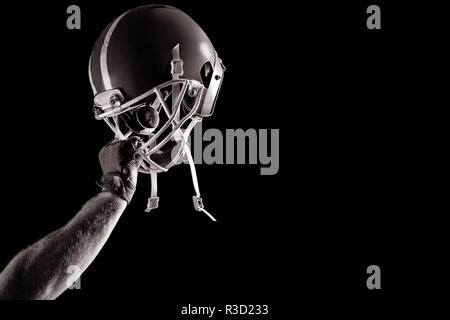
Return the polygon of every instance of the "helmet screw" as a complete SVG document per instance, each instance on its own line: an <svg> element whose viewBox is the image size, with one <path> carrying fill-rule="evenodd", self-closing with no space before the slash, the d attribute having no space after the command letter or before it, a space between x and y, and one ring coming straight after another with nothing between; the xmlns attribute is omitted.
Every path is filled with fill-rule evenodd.
<svg viewBox="0 0 450 320"><path fill-rule="evenodd" d="M122 102L119 96L117 95L112 95L110 99L110 103L111 107L116 108L120 107L122 103Z"/></svg>
<svg viewBox="0 0 450 320"><path fill-rule="evenodd" d="M190 88L189 92L188 90L188 95L191 97L195 97L197 95L198 91L198 90L194 88Z"/></svg>
<svg viewBox="0 0 450 320"><path fill-rule="evenodd" d="M199 89L199 83L195 81L190 81L189 84L188 88L188 92L187 92L190 97L194 97L197 96Z"/></svg>

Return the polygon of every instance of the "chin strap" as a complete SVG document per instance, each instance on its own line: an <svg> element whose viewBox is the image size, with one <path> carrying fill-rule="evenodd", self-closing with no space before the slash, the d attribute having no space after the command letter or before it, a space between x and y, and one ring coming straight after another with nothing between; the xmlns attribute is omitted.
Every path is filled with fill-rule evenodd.
<svg viewBox="0 0 450 320"><path fill-rule="evenodd" d="M216 219L207 211L204 208L203 200L202 200L199 188L197 175L193 158L188 144L186 141L192 129L198 121L193 119L183 134L180 130L175 139L181 139L183 144L183 151L189 163L195 195L192 197L195 210L197 211L201 211L207 215L211 220L216 221ZM151 195L148 201L146 212L150 212L152 209L156 209L158 206L159 198L157 195L157 171L150 171L151 183Z"/></svg>
<svg viewBox="0 0 450 320"><path fill-rule="evenodd" d="M151 194L149 199L148 200L147 207L145 211L145 212L149 212L153 209L154 209L158 208L159 198L157 195L157 172L153 171L150 173L151 183Z"/></svg>
<svg viewBox="0 0 450 320"><path fill-rule="evenodd" d="M153 209L159 208L158 207L159 198L157 195L157 172L156 170L152 170L150 171L151 185L151 192L150 197L148 200L147 207L145 211L145 212L149 212ZM153 148L156 143L155 141L150 147Z"/></svg>
<svg viewBox="0 0 450 320"><path fill-rule="evenodd" d="M180 56L180 49L178 43L172 50L171 72L173 80L178 80L183 74L183 61ZM174 122L172 123L173 129L180 121L180 110L177 106L176 101L180 93L180 88L179 84L174 84L176 85L172 85L172 112L175 113Z"/></svg>
<svg viewBox="0 0 450 320"><path fill-rule="evenodd" d="M197 175L196 173L195 164L192 157L189 146L185 143L185 153L188 159L189 164L193 183L194 189L196 194L192 197L194 205L195 210L204 212L211 220L216 221L216 220L209 212L204 209L204 206L203 201L200 194Z"/></svg>

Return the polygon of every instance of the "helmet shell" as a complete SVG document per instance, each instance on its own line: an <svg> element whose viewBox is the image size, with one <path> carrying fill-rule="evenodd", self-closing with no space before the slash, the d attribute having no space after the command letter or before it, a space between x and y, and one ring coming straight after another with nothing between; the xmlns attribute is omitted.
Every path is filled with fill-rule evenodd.
<svg viewBox="0 0 450 320"><path fill-rule="evenodd" d="M201 75L202 67L209 62L213 70L217 63L221 63L210 40L205 33L188 15L176 8L163 5L147 5L129 10L117 18L105 28L95 43L89 62L89 76L94 95L110 89L120 89L126 100L130 100L155 87L172 79L171 71L172 49L179 43L180 57L183 61L183 73L182 78L191 79L198 81L207 87L209 82ZM212 113L212 109L207 112Z"/></svg>

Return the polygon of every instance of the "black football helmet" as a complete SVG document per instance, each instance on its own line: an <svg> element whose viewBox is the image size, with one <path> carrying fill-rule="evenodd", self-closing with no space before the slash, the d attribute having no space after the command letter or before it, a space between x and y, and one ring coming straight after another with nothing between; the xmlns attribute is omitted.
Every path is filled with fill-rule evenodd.
<svg viewBox="0 0 450 320"><path fill-rule="evenodd" d="M156 174L162 172L181 162L182 157L186 157L190 164L196 194L193 198L196 210L205 212L198 188L197 179L194 165L187 140L192 129L202 119L211 115L222 83L225 68L207 35L188 15L173 7L162 5L147 5L129 10L118 17L105 28L95 43L89 62L89 77L94 96L94 112L96 119L104 120L118 138L125 139L132 135L140 137L142 142L138 151L144 160L138 171L152 175L152 192L146 211L157 208L159 199L156 193Z"/></svg>

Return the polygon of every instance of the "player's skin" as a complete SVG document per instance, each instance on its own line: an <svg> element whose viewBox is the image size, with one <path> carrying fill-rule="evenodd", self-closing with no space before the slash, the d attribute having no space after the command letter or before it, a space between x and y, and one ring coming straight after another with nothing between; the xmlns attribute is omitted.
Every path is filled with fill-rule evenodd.
<svg viewBox="0 0 450 320"><path fill-rule="evenodd" d="M102 191L86 203L71 221L61 228L49 234L40 240L18 253L0 274L0 299L55 299L73 284L74 275L67 270L79 270L79 274L85 271L95 258L103 247L127 205L127 201L108 191ZM137 182L138 164L132 163L129 167L131 179L135 186ZM76 266L76 268L67 269L71 266Z"/></svg>

